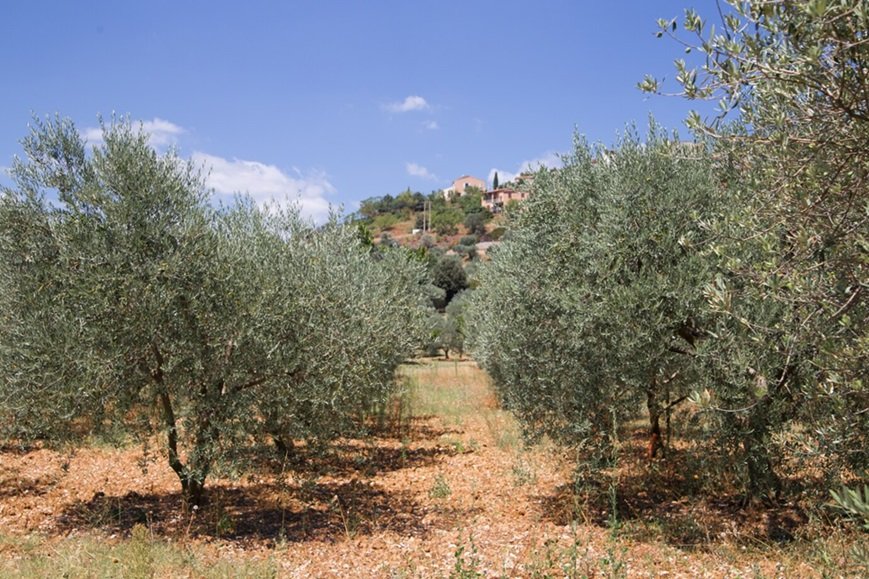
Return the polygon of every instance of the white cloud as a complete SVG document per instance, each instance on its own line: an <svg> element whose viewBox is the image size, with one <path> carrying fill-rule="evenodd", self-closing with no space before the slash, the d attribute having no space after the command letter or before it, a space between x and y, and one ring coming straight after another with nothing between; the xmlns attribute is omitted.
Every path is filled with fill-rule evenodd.
<svg viewBox="0 0 869 579"><path fill-rule="evenodd" d="M103 143L102 136L102 129L98 127L89 127L82 132L82 136L88 144L99 145Z"/></svg>
<svg viewBox="0 0 869 579"><path fill-rule="evenodd" d="M423 123L423 127L428 130L437 130L440 128L437 122L433 120L430 120Z"/></svg>
<svg viewBox="0 0 869 579"><path fill-rule="evenodd" d="M527 172L534 172L542 168L560 168L563 164L560 154L552 151L549 151L536 158L528 160L522 161L515 172L496 168L490 169L488 176L488 182L492 183L496 172L498 173L499 185L513 180L521 174Z"/></svg>
<svg viewBox="0 0 869 579"><path fill-rule="evenodd" d="M157 117L148 121L139 121L133 122L133 126L142 130L149 135L149 141L150 145L156 148L162 148L167 146L176 144L179 136L186 132L185 129L167 120ZM101 127L90 127L85 129L82 133L83 138L90 144L95 145L103 144L102 131Z"/></svg>
<svg viewBox="0 0 869 579"><path fill-rule="evenodd" d="M406 165L406 170L408 174L412 176L435 181L438 180L437 176L432 173L425 167L413 162L407 162Z"/></svg>
<svg viewBox="0 0 869 579"><path fill-rule="evenodd" d="M416 95L406 97L403 101L397 102L389 103L384 106L384 109L393 113L403 113L413 111L419 111L428 110L431 108L428 102L423 97Z"/></svg>
<svg viewBox="0 0 869 579"><path fill-rule="evenodd" d="M519 172L532 172L542 168L559 168L563 165L560 153L549 151L539 157L529 160L523 161L520 166Z"/></svg>
<svg viewBox="0 0 869 579"><path fill-rule="evenodd" d="M276 166L254 161L235 159L231 160L201 152L194 152L192 158L195 163L203 166L207 172L207 185L222 195L232 195L238 193L247 193L261 206L270 202L298 202L302 215L319 222L324 220L328 215L331 206L325 196L335 192L334 186L329 182L328 175L322 171L312 171L304 174L299 170L294 168L295 175L289 175Z"/></svg>
<svg viewBox="0 0 869 579"><path fill-rule="evenodd" d="M167 146L176 142L179 135L185 132L185 129L166 120L155 117L152 121L144 121L140 124L143 130L150 135L150 142L152 146L157 147Z"/></svg>

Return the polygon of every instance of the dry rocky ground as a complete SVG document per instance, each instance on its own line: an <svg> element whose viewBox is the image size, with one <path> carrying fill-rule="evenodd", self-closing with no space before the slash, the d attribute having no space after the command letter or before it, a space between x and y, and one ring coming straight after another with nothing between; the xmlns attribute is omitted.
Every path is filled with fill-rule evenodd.
<svg viewBox="0 0 869 579"><path fill-rule="evenodd" d="M667 481L678 477L678 467L663 461L650 466L641 456L642 440L628 441L623 452L628 467L611 496L618 509L614 517L604 489L601 500L583 498L572 490L572 461L551 444L525 448L510 415L498 409L485 376L472 362L427 362L406 367L403 371L413 385L410 397L411 414L384 433L367 441L341 440L324 456L303 456L296 465L272 465L272 470L235 478L211 479L208 506L183 514L177 479L160 457L147 460L139 446L117 450L98 444L69 454L41 449L0 451L0 576L67 576L494 577L770 577L859 576L868 569L859 567L851 551L862 537L835 525L824 526L826 537L812 536L815 523L795 505L764 512L741 509L734 501L685 498L667 488Z"/></svg>

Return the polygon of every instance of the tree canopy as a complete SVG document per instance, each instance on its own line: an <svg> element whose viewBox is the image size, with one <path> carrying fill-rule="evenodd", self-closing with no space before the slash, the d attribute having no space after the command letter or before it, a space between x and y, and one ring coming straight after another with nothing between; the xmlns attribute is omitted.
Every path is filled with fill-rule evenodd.
<svg viewBox="0 0 869 579"><path fill-rule="evenodd" d="M615 416L631 416L640 400L648 405L655 429L668 397L684 396L693 377L693 343L703 298L700 286L711 274L700 252L708 236L703 227L719 205L710 161L700 152L685 156L679 144L654 127L643 144L635 134L628 132L614 153L579 142L561 170L538 175L535 190L490 264L481 267L479 287L470 298L475 355L492 376L507 406L522 418L530 434L546 434L571 443L585 439L604 440Z"/></svg>

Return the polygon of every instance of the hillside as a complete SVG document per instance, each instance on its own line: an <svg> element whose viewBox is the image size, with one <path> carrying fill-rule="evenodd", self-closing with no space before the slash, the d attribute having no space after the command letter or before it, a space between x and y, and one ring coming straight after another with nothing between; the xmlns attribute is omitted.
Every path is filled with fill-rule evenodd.
<svg viewBox="0 0 869 579"><path fill-rule="evenodd" d="M367 199L361 202L359 211L350 217L350 221L365 228L374 243L393 243L412 249L423 247L430 249L437 248L443 251L453 250L470 260L468 247L473 237L473 243L496 241L503 235L506 211L493 214L481 203L482 192L473 188L461 197L445 198L441 191L435 191L426 196L418 192L405 191L395 197L389 195Z"/></svg>

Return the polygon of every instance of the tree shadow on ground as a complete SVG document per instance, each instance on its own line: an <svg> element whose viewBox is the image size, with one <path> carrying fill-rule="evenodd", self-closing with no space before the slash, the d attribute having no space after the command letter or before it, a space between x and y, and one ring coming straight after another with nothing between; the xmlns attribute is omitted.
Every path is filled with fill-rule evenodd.
<svg viewBox="0 0 869 579"><path fill-rule="evenodd" d="M661 540L674 547L697 549L710 547L725 538L737 541L786 543L793 540L801 527L808 523L808 515L795 504L762 505L746 503L744 495L735 491L709 490L691 474L695 471L688 466L688 452L670 448L667 458L650 462L639 447L630 456L625 458L616 476L613 470L598 471L571 484L560 485L553 494L538 497L544 519L563 525L576 521L618 531L639 540L653 541Z"/></svg>
<svg viewBox="0 0 869 579"><path fill-rule="evenodd" d="M462 433L462 431L436 425L430 417L414 417L412 425L402 436L377 434L361 438L344 438L319 444L294 443L288 454L283 454L274 446L259 447L250 452L246 451L247 458L259 472L275 474L290 471L302 477L308 477L318 475L371 477L390 472L427 466L458 452L454 447L435 442L450 434ZM251 461L250 454L256 454L255 458Z"/></svg>
<svg viewBox="0 0 869 579"><path fill-rule="evenodd" d="M7 454L17 456L23 456L32 452L43 449L43 445L37 442L13 441L0 442L0 455Z"/></svg>
<svg viewBox="0 0 869 579"><path fill-rule="evenodd" d="M421 508L409 492L388 492L361 481L353 480L346 482L323 483L304 488L281 488L272 484L258 484L238 488L217 486L210 489L206 504L200 508L185 510L180 493L149 494L129 493L121 497L109 496L97 493L88 501L79 501L66 508L55 520L57 530L63 532L86 528L109 533L129 534L135 525L145 525L155 534L167 536L203 537L250 543L300 542L314 540L333 542L386 530L404 535L425 536L426 530L415 513Z"/></svg>
<svg viewBox="0 0 869 579"><path fill-rule="evenodd" d="M457 427L444 424L443 419L433 414L417 415L404 420L398 424L387 424L381 425L369 424L367 428L372 438L390 439L399 441L408 440L432 440L450 434L461 434L463 430Z"/></svg>
<svg viewBox="0 0 869 579"><path fill-rule="evenodd" d="M352 442L331 444L326 452L302 451L291 459L292 471L300 476L305 476L326 474L334 476L350 476L355 475L370 477L394 471L424 467L437 462L443 458L456 454L456 450L451 446L439 445L428 447L396 447L356 445ZM277 462L273 462L273 467L278 466Z"/></svg>
<svg viewBox="0 0 869 579"><path fill-rule="evenodd" d="M273 447L248 450L257 454L250 482L238 485L215 480L207 489L206 504L197 509L185 510L180 492L145 494L130 492L123 496L109 496L97 491L90 500L77 502L67 507L55 520L55 527L62 532L83 528L127 535L136 524L146 525L153 533L169 536L195 536L256 543L283 541L296 542L312 540L335 541L385 530L405 535L423 536L427 527L421 523L425 510L410 491L385 491L367 479L392 471L425 467L457 453L455 447L431 443L449 430L435 427L429 419L414 419L412 442L397 445L394 439L376 436L366 440L343 439L322 445L299 444L293 447L292 454L280 457Z"/></svg>

